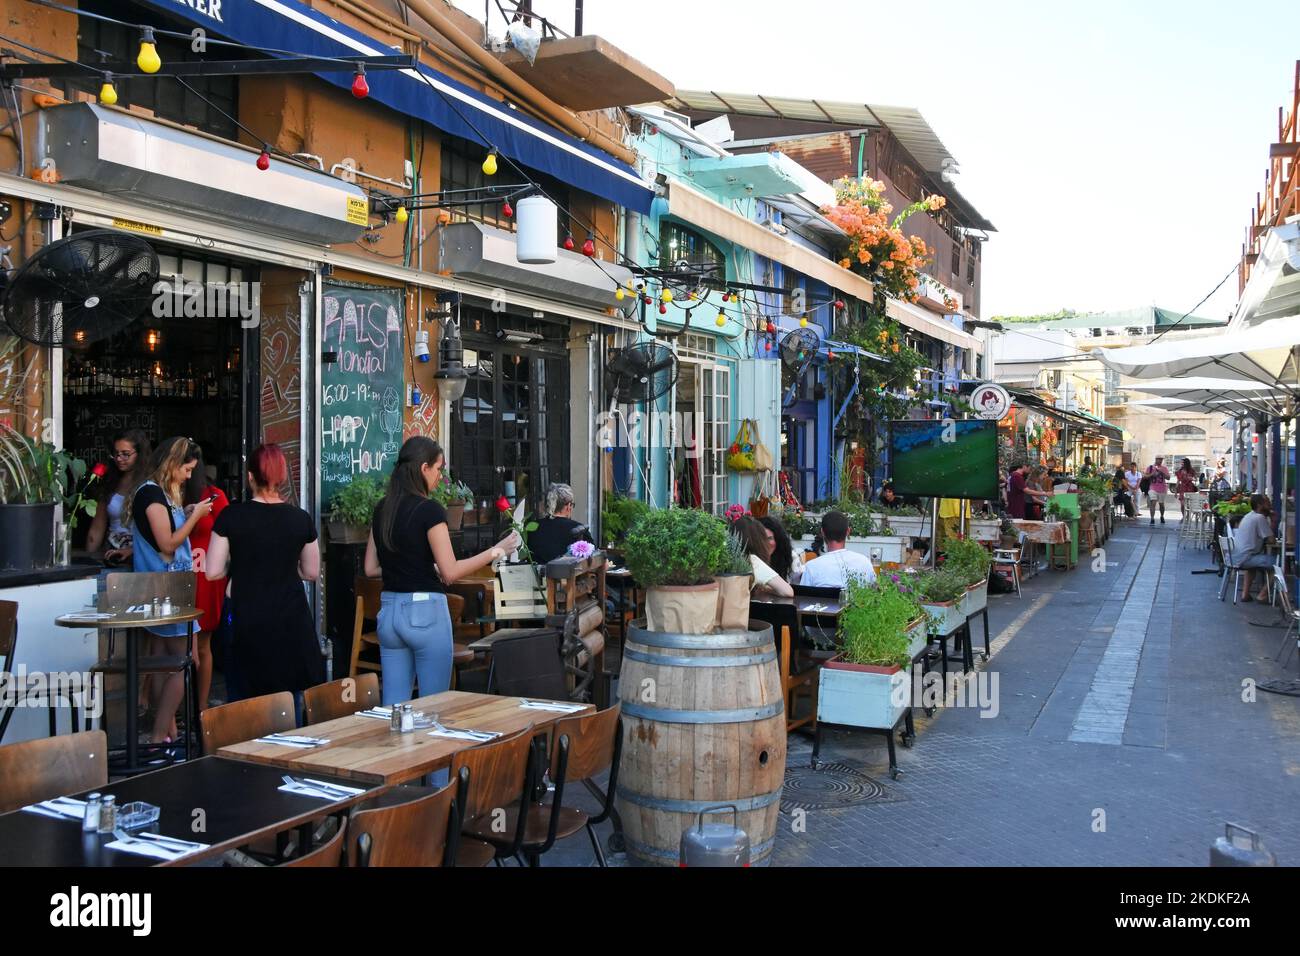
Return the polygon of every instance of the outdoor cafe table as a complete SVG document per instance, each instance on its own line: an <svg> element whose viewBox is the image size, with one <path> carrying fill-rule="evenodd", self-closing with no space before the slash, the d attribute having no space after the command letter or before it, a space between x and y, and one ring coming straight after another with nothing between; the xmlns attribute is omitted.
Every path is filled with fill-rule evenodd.
<svg viewBox="0 0 1300 956"><path fill-rule="evenodd" d="M327 739L328 743L308 749L250 741L220 748L219 756L274 766L300 774L328 775L369 784L393 785L416 780L433 772L449 767L455 754L480 742L431 736L427 727L407 733L394 733L387 721L356 714L297 729L296 734ZM595 710L590 704L572 714L521 707L523 698L450 691L411 701L413 710L436 714L438 721L450 729L498 732L503 736L525 729L531 723L536 733L544 733L559 719Z"/></svg>
<svg viewBox="0 0 1300 956"><path fill-rule="evenodd" d="M126 687L125 728L126 768L115 769L115 773L132 774L144 772L147 768L138 767L138 716L135 704L139 693L139 650L136 639L144 628L194 622L202 616L202 611L192 607L178 607L168 616L149 616L139 613L128 613L123 609L115 609L110 617L87 616L86 611L68 613L54 619L57 626L83 630L91 628L110 631L121 630L126 633Z"/></svg>
<svg viewBox="0 0 1300 956"><path fill-rule="evenodd" d="M1026 541L1047 546L1049 548L1054 545L1068 544L1070 540L1070 524L1064 521L1052 522L1035 521L1023 519L1012 519L1012 523L1017 531L1024 534ZM1031 571L1036 574L1038 568L1037 560L1035 556L1030 565Z"/></svg>
<svg viewBox="0 0 1300 956"><path fill-rule="evenodd" d="M137 800L160 807L159 822L146 830L174 838L210 844L206 848L170 861L105 848L116 839L112 834L82 833L81 820L53 818L20 810L0 815L0 866L123 867L182 866L206 860L266 836L289 830L368 799L378 787L367 783L312 774L324 782L364 789L360 794L332 800L281 791L284 771L275 767L214 757L206 757L144 773L95 789L105 795L113 794L119 807ZM196 832L193 825L201 820L203 828Z"/></svg>

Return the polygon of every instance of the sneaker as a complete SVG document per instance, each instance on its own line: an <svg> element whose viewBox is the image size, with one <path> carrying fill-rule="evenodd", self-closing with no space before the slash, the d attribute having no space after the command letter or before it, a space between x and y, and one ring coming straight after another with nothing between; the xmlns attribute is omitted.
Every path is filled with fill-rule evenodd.
<svg viewBox="0 0 1300 956"><path fill-rule="evenodd" d="M1150 520L1150 525L1154 526L1155 522L1155 520L1153 516Z"/></svg>
<svg viewBox="0 0 1300 956"><path fill-rule="evenodd" d="M1160 522L1163 526L1166 523L1164 515L1162 514L1160 518Z"/></svg>

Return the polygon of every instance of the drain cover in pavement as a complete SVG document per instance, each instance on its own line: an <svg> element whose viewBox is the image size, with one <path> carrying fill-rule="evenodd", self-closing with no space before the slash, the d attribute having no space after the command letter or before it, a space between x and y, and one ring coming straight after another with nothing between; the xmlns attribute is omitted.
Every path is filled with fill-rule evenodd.
<svg viewBox="0 0 1300 956"><path fill-rule="evenodd" d="M1259 690L1289 696L1300 697L1300 681L1292 680L1271 680L1273 681L1262 682L1257 685ZM789 785L789 780L787 775L787 788Z"/></svg>
<svg viewBox="0 0 1300 956"><path fill-rule="evenodd" d="M781 813L790 813L793 809L813 810L834 809L856 806L870 801L888 799L888 793L881 784L854 768L840 763L823 763L817 771L807 767L787 767L781 804Z"/></svg>

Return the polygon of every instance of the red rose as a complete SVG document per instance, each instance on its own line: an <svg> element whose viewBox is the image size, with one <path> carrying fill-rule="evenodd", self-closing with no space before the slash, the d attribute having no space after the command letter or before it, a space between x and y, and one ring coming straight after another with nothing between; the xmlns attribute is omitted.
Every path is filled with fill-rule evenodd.
<svg viewBox="0 0 1300 956"><path fill-rule="evenodd" d="M96 477L102 479L107 475L108 471L107 467L103 462L94 464L92 470L92 474Z"/></svg>
<svg viewBox="0 0 1300 956"><path fill-rule="evenodd" d="M497 499L496 504L497 510L503 513L509 511L511 507L509 500L503 495Z"/></svg>

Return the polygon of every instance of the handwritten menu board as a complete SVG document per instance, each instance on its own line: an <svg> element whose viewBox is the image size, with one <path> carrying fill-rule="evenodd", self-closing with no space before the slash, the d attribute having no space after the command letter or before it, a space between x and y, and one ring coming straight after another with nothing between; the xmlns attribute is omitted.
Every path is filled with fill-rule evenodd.
<svg viewBox="0 0 1300 956"><path fill-rule="evenodd" d="M326 283L322 299L322 353L334 353L336 361L322 363L322 386L321 505L327 509L334 493L358 477L372 477L382 482L390 475L402 441L403 397L403 289L361 285Z"/></svg>
<svg viewBox="0 0 1300 956"><path fill-rule="evenodd" d="M123 399L120 404L106 405L97 403L77 405L67 440L68 448L74 455L83 459L89 466L110 461L110 443L116 433L139 428L153 443L159 440L158 410L153 404L135 403L128 399Z"/></svg>

